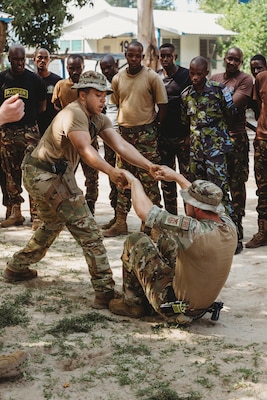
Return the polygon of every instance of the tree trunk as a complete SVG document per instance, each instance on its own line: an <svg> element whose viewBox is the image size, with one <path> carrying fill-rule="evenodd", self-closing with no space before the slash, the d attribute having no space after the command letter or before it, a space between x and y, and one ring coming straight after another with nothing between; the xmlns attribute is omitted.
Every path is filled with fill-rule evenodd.
<svg viewBox="0 0 267 400"><path fill-rule="evenodd" d="M155 31L153 13L153 0L137 0L138 22L138 41L142 43L144 47L144 52L145 56L144 59L143 64L150 67L155 70L157 70L159 61L158 58L158 50L157 43L155 35Z"/></svg>
<svg viewBox="0 0 267 400"><path fill-rule="evenodd" d="M4 21L0 21L0 70L3 70L4 68L4 63L3 54L5 49L6 41L6 35L7 25Z"/></svg>

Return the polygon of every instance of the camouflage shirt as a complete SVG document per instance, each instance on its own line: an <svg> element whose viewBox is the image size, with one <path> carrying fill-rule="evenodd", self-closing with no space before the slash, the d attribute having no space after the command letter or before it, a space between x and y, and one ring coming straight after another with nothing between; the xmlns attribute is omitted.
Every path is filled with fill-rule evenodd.
<svg viewBox="0 0 267 400"><path fill-rule="evenodd" d="M217 153L219 151L224 153L232 150L232 143L228 131L228 125L232 120L234 118L235 110L231 95L227 87L217 82L206 80L205 86L200 93L196 91L192 85L188 86L181 94L182 102L182 115L181 116L183 123L190 123L191 144L193 148L201 147L203 150L207 150L208 153L213 152Z"/></svg>

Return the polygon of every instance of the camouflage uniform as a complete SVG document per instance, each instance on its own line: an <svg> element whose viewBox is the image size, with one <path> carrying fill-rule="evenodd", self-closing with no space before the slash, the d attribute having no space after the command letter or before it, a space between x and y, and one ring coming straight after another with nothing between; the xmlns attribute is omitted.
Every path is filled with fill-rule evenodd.
<svg viewBox="0 0 267 400"><path fill-rule="evenodd" d="M21 164L27 147L31 145L35 147L38 144L40 137L39 129L37 124L33 125L35 126L19 128L15 126L9 127L4 127L0 129L1 135L1 164L6 176L6 186L8 197L8 202L11 206L15 204L20 204L25 201L21 195L23 190L22 187L22 177ZM30 196L30 214L33 219L36 215L36 209Z"/></svg>
<svg viewBox="0 0 267 400"><path fill-rule="evenodd" d="M190 86L182 92L182 118L184 122L190 120L190 181L201 179L211 181L221 188L223 192L223 203L226 208L229 215L233 215L232 205L229 196L229 187L226 154L232 151L233 145L227 129L227 121L231 119L234 108L231 96L228 90L224 85L206 80L206 83L201 93L196 92L193 86Z"/></svg>
<svg viewBox="0 0 267 400"><path fill-rule="evenodd" d="M99 174L98 170L95 169L86 164L81 160L81 166L84 174L85 180L85 185L86 191L85 198L90 210L94 216L95 207L95 204L97 200L98 196L98 190ZM95 138L95 139L91 144L96 150L97 151L99 150L99 146L97 138Z"/></svg>
<svg viewBox="0 0 267 400"><path fill-rule="evenodd" d="M232 200L233 214L232 219L236 222L241 221L242 217L245 216L246 192L246 187L245 183L247 182L249 174L249 141L248 136L246 132L242 135L232 135L231 139L233 143L233 150L226 155L228 175L229 175L229 183Z"/></svg>
<svg viewBox="0 0 267 400"><path fill-rule="evenodd" d="M160 158L157 149L157 127L155 123L152 123L147 125L138 127L138 126L131 128L125 128L120 125L119 129L122 137L136 148L142 155L153 163L159 164ZM144 170L129 164L120 157L117 162L118 167L126 169L132 173L136 177L140 180L144 188L145 192L153 204L160 205L161 198L158 183ZM129 189L123 190L118 187L117 211L127 214L131 206L131 194Z"/></svg>
<svg viewBox="0 0 267 400"><path fill-rule="evenodd" d="M114 283L106 252L99 229L95 221L86 204L85 198L80 190L77 194L65 200L56 209L46 200L46 193L56 175L26 163L24 170L23 179L24 185L38 206L38 217L42 220L43 224L33 235L25 247L13 255L12 259L8 263L8 268L16 273L24 269L31 264L36 263L44 257L47 251L62 230L66 227L81 247L86 260L91 278L92 285L95 291L109 291L113 289Z"/></svg>
<svg viewBox="0 0 267 400"><path fill-rule="evenodd" d="M179 300L187 301L193 309L209 307L215 299L224 284L230 270L233 255L236 244L236 229L230 218L225 215L221 215L222 223L220 224L206 220L202 222L190 217L184 216L175 217L153 205L145 224L151 227L155 226L162 231L156 246L147 235L141 232L132 234L126 239L122 256L123 266L123 294L125 303L131 306L144 303L146 297L157 313L161 314L160 305L168 301L168 288L173 286L176 291L180 296ZM222 240L222 235L226 241L224 250L214 243ZM214 254L210 254L218 251L217 262L212 263L210 258L214 258ZM210 252L209 248L209 237L214 245ZM197 255L201 252L202 256ZM222 260L225 254L226 258Z"/></svg>

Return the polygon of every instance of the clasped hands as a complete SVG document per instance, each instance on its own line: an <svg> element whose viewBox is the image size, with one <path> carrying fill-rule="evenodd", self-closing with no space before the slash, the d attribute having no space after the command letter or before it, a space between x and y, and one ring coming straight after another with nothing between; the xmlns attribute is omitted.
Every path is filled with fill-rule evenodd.
<svg viewBox="0 0 267 400"><path fill-rule="evenodd" d="M124 169L114 168L114 169L110 177L117 186L123 189L130 189L132 184L135 179L137 179L132 173ZM149 172L153 177L156 180L164 180L169 182L174 181L177 174L176 172L167 166L163 165L153 164L150 167Z"/></svg>

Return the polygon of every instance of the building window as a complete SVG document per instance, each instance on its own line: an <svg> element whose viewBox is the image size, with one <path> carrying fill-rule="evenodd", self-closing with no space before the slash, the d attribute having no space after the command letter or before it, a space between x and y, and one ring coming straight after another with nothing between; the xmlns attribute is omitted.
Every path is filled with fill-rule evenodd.
<svg viewBox="0 0 267 400"><path fill-rule="evenodd" d="M200 39L200 56L201 56L207 59L212 64L210 64L212 69L216 69L217 67L217 61L216 44L216 40L214 39Z"/></svg>
<svg viewBox="0 0 267 400"><path fill-rule="evenodd" d="M178 38L162 38L162 44L168 43L172 43L174 46L176 50L177 55L176 64L180 65L180 39Z"/></svg>
<svg viewBox="0 0 267 400"><path fill-rule="evenodd" d="M60 52L68 52L66 51L73 52L81 52L83 51L82 40L63 40L59 41L59 46Z"/></svg>

